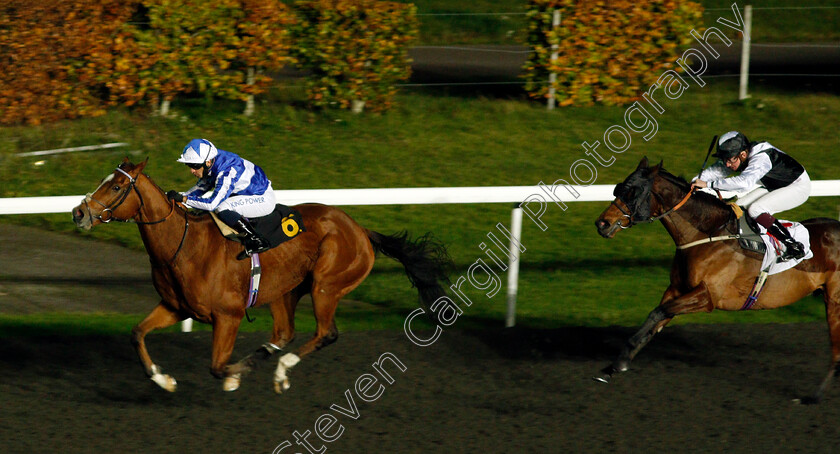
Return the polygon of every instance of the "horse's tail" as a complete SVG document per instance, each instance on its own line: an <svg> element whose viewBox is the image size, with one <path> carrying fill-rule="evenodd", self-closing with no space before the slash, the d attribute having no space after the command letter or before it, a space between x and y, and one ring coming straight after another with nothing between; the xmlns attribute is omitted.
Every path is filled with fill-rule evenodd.
<svg viewBox="0 0 840 454"><path fill-rule="evenodd" d="M408 233L404 231L391 235L384 235L374 231L369 231L368 236L375 251L383 254L400 262L404 267L407 275L413 286L417 288L422 302L427 309L439 298L446 295L445 286L449 284L448 274L454 266L444 245L428 233L414 240L410 239ZM428 313L433 317L433 313Z"/></svg>

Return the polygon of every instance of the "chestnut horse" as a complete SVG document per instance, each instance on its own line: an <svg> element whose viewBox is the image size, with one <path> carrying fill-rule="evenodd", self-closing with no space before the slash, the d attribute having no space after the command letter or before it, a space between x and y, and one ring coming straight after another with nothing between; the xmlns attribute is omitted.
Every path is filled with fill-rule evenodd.
<svg viewBox="0 0 840 454"><path fill-rule="evenodd" d="M311 294L317 328L314 337L296 351L280 356L274 378L274 389L279 393L290 387L287 372L306 355L335 341L338 336L334 316L339 300L359 285L370 274L377 250L401 262L412 284L417 287L423 303L429 305L445 294L446 271L450 263L445 248L427 235L411 242L405 234L387 236L362 228L346 213L334 207L317 204L304 204L294 207L301 213L306 230L294 238L260 255L263 273L255 306L268 304L273 320L273 332L268 343L236 364L228 365L249 294L250 260L235 260L242 245L224 238L210 216L194 214L168 200L164 193L143 171L148 160L135 165L127 159L71 212L77 227L87 230L101 223L119 221L136 223L151 262L153 283L162 300L132 331L132 342L148 376L163 389L174 392L177 382L151 360L144 340L147 332L170 326L189 317L212 325L212 375L225 379L223 388L228 392L237 389L243 376L255 367L258 359L267 359L294 339L294 310L302 295Z"/></svg>
<svg viewBox="0 0 840 454"><path fill-rule="evenodd" d="M614 373L626 371L632 359L674 316L718 309L732 311L742 308L760 270L761 258L759 254L742 250L735 240L706 243L684 249L678 246L715 236L731 234L737 231L735 216L727 204L704 192L690 193L690 185L684 180L665 171L661 164L650 167L645 157L635 171L616 187L614 200L595 223L600 235L610 239L620 230L629 228L638 223L660 220L678 247L671 267L670 282L658 307L652 311L638 332L628 340L619 356L596 380L607 382ZM809 231L813 257L784 272L769 276L754 309L772 309L791 304L817 290L823 292L832 349L832 365L814 395L804 399L808 403L818 403L840 369L840 222L832 219L816 218L801 222Z"/></svg>

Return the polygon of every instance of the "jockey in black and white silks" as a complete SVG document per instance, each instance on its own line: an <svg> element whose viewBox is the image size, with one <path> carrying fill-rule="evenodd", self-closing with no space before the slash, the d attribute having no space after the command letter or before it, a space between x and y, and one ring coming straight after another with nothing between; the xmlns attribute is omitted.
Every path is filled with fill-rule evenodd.
<svg viewBox="0 0 840 454"><path fill-rule="evenodd" d="M798 259L804 257L805 249L803 245L792 238L787 228L776 219L772 214L792 209L804 203L811 194L811 182L807 172L799 162L767 142L751 142L740 132L730 131L720 137L714 156L719 158L718 162L706 169L692 181L692 187L707 188L725 191L743 192L760 185L738 200L738 204L747 208L750 215L771 234L786 245L782 260ZM741 173L736 176L729 176L737 172Z"/></svg>

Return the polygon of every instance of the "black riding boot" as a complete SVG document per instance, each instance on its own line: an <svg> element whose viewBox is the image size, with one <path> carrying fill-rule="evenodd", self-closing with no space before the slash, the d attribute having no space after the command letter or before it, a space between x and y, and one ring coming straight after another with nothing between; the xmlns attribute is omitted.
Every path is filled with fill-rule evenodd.
<svg viewBox="0 0 840 454"><path fill-rule="evenodd" d="M781 261L787 261L793 259L802 259L805 255L804 246L793 238L786 227L785 227L777 219L768 230L770 233L785 245L785 251L781 257Z"/></svg>
<svg viewBox="0 0 840 454"><path fill-rule="evenodd" d="M240 231L246 235L243 239L244 251L237 255L237 260L242 260L250 256L254 253L264 252L270 248L269 242L263 236L256 232L247 219L242 217L236 221L236 226Z"/></svg>

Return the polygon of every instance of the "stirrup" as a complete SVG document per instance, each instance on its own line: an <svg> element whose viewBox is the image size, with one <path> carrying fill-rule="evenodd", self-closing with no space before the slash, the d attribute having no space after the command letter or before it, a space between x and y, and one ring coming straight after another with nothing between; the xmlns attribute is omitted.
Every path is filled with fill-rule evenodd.
<svg viewBox="0 0 840 454"><path fill-rule="evenodd" d="M785 250L778 259L781 261L797 260L802 258L806 255L804 250L804 246L799 242L795 242L792 244L785 244Z"/></svg>
<svg viewBox="0 0 840 454"><path fill-rule="evenodd" d="M262 244L254 249L252 249L243 243L244 247L243 251L240 252L237 256L237 260L243 260L251 256L252 254L264 252L270 249L270 244L266 241L260 243Z"/></svg>

